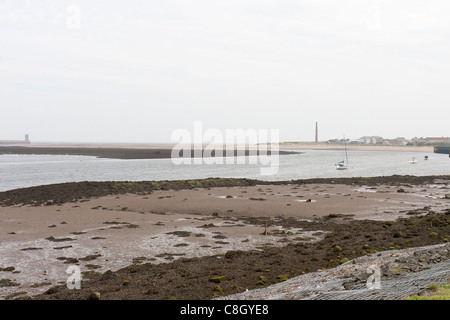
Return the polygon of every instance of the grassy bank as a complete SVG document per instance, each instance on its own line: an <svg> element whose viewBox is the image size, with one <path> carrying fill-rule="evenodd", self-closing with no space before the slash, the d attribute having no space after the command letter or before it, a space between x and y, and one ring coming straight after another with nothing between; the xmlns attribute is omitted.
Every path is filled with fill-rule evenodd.
<svg viewBox="0 0 450 320"><path fill-rule="evenodd" d="M432 285L428 288L428 292L426 295L422 296L415 295L408 298L407 300L450 300L450 279L448 280L449 284L445 284L440 286L436 285Z"/></svg>

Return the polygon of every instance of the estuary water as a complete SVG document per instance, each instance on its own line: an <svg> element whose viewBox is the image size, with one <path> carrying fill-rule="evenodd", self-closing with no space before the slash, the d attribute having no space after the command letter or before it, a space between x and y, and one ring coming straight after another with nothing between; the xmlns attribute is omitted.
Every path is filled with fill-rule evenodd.
<svg viewBox="0 0 450 320"><path fill-rule="evenodd" d="M224 164L191 164L176 164L170 159L148 159L130 160L104 159L92 157L59 155L0 155L0 191L47 184L86 181L127 181L196 179L213 177L234 178L245 178L274 181L279 180L290 180L316 178L372 176L407 175L437 175L450 174L450 159L448 155L431 153L383 151L348 151L349 170L335 170L335 164L343 159L342 151L330 150L294 150L301 154L280 155L277 162L276 157L268 157L264 159L252 157L233 158L234 164L226 164L226 159L222 158ZM413 156L418 160L418 164L409 164ZM264 170L269 168L270 174L264 174ZM428 154L428 160L423 159Z"/></svg>

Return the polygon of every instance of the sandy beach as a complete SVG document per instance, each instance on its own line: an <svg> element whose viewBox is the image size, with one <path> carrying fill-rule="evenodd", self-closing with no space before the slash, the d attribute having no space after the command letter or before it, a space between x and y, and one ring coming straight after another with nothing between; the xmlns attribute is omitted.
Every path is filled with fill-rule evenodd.
<svg viewBox="0 0 450 320"><path fill-rule="evenodd" d="M153 190L131 192L113 188L104 195L90 191L93 196L80 195L77 199L58 201L58 192L50 192L51 188L70 191L78 184L38 187L0 193L0 262L0 299L24 298L43 299L86 299L93 291L100 292L103 299L208 299L280 282L284 278L337 266L342 258L351 259L362 255L364 244L367 251L442 243L450 233L449 224L444 223L425 228L409 229L408 225L428 225L429 213L439 213L435 221L448 220L450 178L446 177L423 177L419 179L398 176L373 178L264 183L235 180L235 185L215 186L208 179L206 188L199 180L196 187L184 184L179 188L166 188L163 183ZM79 267L83 275L82 289L78 290L67 290L66 282L69 276L66 269L72 265ZM226 276L227 280L216 289L211 277ZM39 203L34 200L43 194L29 191L45 189L47 197ZM302 259L302 252L314 252L315 258ZM333 249L338 243L342 249L340 253ZM146 274L152 276L148 282L141 277ZM435 238L428 236L431 231L440 235ZM96 189L104 188L105 184L97 184Z"/></svg>

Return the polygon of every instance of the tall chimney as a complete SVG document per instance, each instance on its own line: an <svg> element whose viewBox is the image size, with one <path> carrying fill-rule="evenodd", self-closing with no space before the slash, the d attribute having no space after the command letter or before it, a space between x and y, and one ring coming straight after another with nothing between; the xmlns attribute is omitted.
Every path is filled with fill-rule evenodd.
<svg viewBox="0 0 450 320"><path fill-rule="evenodd" d="M315 138L315 143L318 143L318 122L316 122Z"/></svg>

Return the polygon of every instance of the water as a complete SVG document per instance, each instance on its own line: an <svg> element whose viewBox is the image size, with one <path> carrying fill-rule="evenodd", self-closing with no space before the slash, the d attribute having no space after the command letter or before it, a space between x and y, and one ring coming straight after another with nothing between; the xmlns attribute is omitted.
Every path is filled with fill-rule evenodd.
<svg viewBox="0 0 450 320"><path fill-rule="evenodd" d="M335 169L334 164L342 159L342 151L326 150L301 150L302 154L285 155L279 156L278 172L274 175L261 175L261 168L268 167L261 164L249 164L249 158L244 158L246 164L222 165L214 164L176 165L169 159L120 160L116 159L101 159L93 157L76 156L34 155L0 155L0 191L32 186L56 183L86 181L126 181L195 179L212 177L237 178L247 178L265 180L289 180L315 178L370 176L407 175L433 175L450 174L450 158L444 154L428 154L430 160L424 161L424 153L381 151L348 151L349 163L349 169L341 171ZM416 164L408 164L412 156L420 161Z"/></svg>

